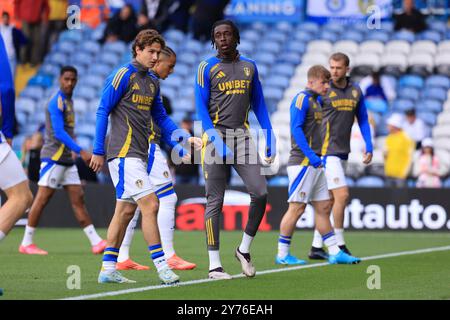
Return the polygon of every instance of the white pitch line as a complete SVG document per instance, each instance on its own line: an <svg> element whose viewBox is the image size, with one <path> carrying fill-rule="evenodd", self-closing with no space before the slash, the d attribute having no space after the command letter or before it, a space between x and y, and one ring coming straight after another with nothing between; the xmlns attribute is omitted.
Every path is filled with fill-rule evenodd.
<svg viewBox="0 0 450 320"><path fill-rule="evenodd" d="M121 295L126 294L154 290L171 288L175 288L178 286L185 286L216 281L221 281L216 279L202 279L198 280L192 280L180 283L176 286L158 285L129 289L120 290L80 296L71 297L60 299L61 300L83 300L100 298L104 297ZM441 247L437 247L415 250L384 254L360 258L363 261L371 260L410 255L450 250L450 246L445 246ZM259 271L255 274L260 275L281 272L320 267L331 265L326 262L322 263L318 263L314 264L289 267ZM243 273L231 276L234 278L240 278L244 277Z"/></svg>

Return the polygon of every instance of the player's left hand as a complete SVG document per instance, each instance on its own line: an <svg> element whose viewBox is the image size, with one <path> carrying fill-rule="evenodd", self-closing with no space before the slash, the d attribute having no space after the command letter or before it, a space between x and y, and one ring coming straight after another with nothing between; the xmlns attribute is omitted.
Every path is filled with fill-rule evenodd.
<svg viewBox="0 0 450 320"><path fill-rule="evenodd" d="M99 173L102 168L105 160L104 156L100 155L92 155L92 157L90 161L89 166L94 172Z"/></svg>
<svg viewBox="0 0 450 320"><path fill-rule="evenodd" d="M194 146L195 150L201 150L203 146L203 142L201 138L195 137L190 137L188 140L189 143Z"/></svg>
<svg viewBox="0 0 450 320"><path fill-rule="evenodd" d="M372 161L372 158L373 154L371 153L367 153L367 151L364 155L363 159L363 163L367 165L368 164Z"/></svg>

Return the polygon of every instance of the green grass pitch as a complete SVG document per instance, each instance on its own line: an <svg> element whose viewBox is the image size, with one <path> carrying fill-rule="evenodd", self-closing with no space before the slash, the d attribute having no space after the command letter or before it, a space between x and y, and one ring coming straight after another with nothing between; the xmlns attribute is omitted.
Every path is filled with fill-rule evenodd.
<svg viewBox="0 0 450 320"><path fill-rule="evenodd" d="M332 265L257 275L254 279L238 278L227 281L216 281L103 297L98 299L192 300L213 299L241 300L246 299L264 300L311 299L450 299L450 250L399 256L364 261L358 265ZM101 284L96 283L103 256L90 253L89 243L81 229L38 229L35 236L36 244L49 251L49 256L31 256L18 253L18 247L23 235L23 228L15 228L0 245L0 287L5 291L0 300L15 299L58 299L135 288L160 285L155 269L151 262L140 230L136 232L130 255L138 262L152 266L150 271L124 271L125 275L138 282L134 284ZM398 232L346 232L346 241L354 254L363 257L450 245L450 233ZM175 246L178 254L186 259L197 263L197 269L188 271L178 271L182 282L207 278L208 263L204 232L175 232ZM287 268L274 264L278 232L257 233L252 249L253 260L258 271ZM242 236L241 232L221 232L221 258L225 270L234 276L240 273L240 266L233 253ZM297 230L293 238L292 253L306 260L313 232ZM70 265L80 266L81 289L67 289L67 281L71 274L67 272ZM370 265L379 266L381 275L381 288L369 290L367 286L368 279L372 274L367 271ZM102 229L98 232L105 237L106 230ZM315 264L320 262L308 260L309 264Z"/></svg>

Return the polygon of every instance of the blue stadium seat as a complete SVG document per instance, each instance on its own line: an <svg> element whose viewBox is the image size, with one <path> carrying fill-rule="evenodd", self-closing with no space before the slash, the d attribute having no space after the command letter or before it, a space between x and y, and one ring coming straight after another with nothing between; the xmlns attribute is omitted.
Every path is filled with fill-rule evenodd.
<svg viewBox="0 0 450 320"><path fill-rule="evenodd" d="M271 77L267 78L267 79L264 83L265 86L268 86L278 88L285 89L289 86L290 80L290 78L286 76L281 75L275 76L277 75L272 75Z"/></svg>
<svg viewBox="0 0 450 320"><path fill-rule="evenodd" d="M418 38L420 40L430 40L436 43L439 43L442 39L442 37L440 33L436 31L428 30L427 30L418 35L417 39Z"/></svg>
<svg viewBox="0 0 450 320"><path fill-rule="evenodd" d="M178 64L177 64L174 70L174 72L176 75L184 77L192 73L193 71L191 66L186 64L180 63Z"/></svg>
<svg viewBox="0 0 450 320"><path fill-rule="evenodd" d="M371 98L369 99L365 99L365 102L367 109L374 112L373 114L381 113L381 114L385 113L388 109L389 107L386 101L382 99L375 99Z"/></svg>
<svg viewBox="0 0 450 320"><path fill-rule="evenodd" d="M77 134L77 138L76 140L78 144L82 149L87 150L91 150L93 147L93 139L89 138L88 136L80 135Z"/></svg>
<svg viewBox="0 0 450 320"><path fill-rule="evenodd" d="M93 57L90 53L84 52L74 52L71 57L71 64L80 64L86 66L90 65L92 63Z"/></svg>
<svg viewBox="0 0 450 320"><path fill-rule="evenodd" d="M197 54L202 52L204 48L203 44L199 41L194 39L190 39L188 40L187 40L183 49L184 50L187 52L197 53L195 54Z"/></svg>
<svg viewBox="0 0 450 320"><path fill-rule="evenodd" d="M359 43L363 41L364 39L364 34L358 31L351 30L341 34L340 39L341 40L351 40Z"/></svg>
<svg viewBox="0 0 450 320"><path fill-rule="evenodd" d="M440 101L441 105L447 98L447 90L446 90L442 88L434 87L430 87L432 88L427 88L427 89L423 91L423 98L426 99L432 99Z"/></svg>
<svg viewBox="0 0 450 320"><path fill-rule="evenodd" d="M394 29L394 23L391 21L383 21L381 24L381 30L387 31L388 32L392 32Z"/></svg>
<svg viewBox="0 0 450 320"><path fill-rule="evenodd" d="M195 90L193 85L188 85L190 86L183 86L183 87L179 89L178 94L180 98L193 98L195 93Z"/></svg>
<svg viewBox="0 0 450 320"><path fill-rule="evenodd" d="M287 44L286 51L291 52L293 52L303 54L306 52L306 46L304 42L303 42L292 41Z"/></svg>
<svg viewBox="0 0 450 320"><path fill-rule="evenodd" d="M401 87L398 91L397 98L400 99L408 99L416 101L419 99L420 95L420 90L415 88L416 87Z"/></svg>
<svg viewBox="0 0 450 320"><path fill-rule="evenodd" d="M43 64L42 64L39 70L40 73L46 74L54 77L58 77L60 72L60 68L57 66L50 63L45 63Z"/></svg>
<svg viewBox="0 0 450 320"><path fill-rule="evenodd" d="M261 80L264 80L268 74L269 70L269 66L268 68L267 65L266 65L262 63L257 65L259 76Z"/></svg>
<svg viewBox="0 0 450 320"><path fill-rule="evenodd" d="M435 113L431 112L424 112L420 110L419 111L417 114L417 117L423 120L427 125L431 126L435 126L437 118Z"/></svg>
<svg viewBox="0 0 450 320"><path fill-rule="evenodd" d="M316 37L312 34L305 30L299 30L301 31L297 31L293 36L294 37L292 41L298 41L307 43L315 38Z"/></svg>
<svg viewBox="0 0 450 320"><path fill-rule="evenodd" d="M299 65L301 62L302 53L288 52L282 52L278 57L278 61L280 62L284 62L296 65Z"/></svg>
<svg viewBox="0 0 450 320"><path fill-rule="evenodd" d="M272 73L275 75L281 75L286 76L290 78L294 74L296 65L291 63L285 63L279 63L274 66L274 68L272 68Z"/></svg>
<svg viewBox="0 0 450 320"><path fill-rule="evenodd" d="M264 37L265 40L280 43L284 43L287 39L288 38L287 34L279 32L278 30L270 30Z"/></svg>
<svg viewBox="0 0 450 320"><path fill-rule="evenodd" d="M185 37L184 33L181 31L176 29L173 29L166 31L164 34L165 39L172 41L176 43L179 43L183 41Z"/></svg>
<svg viewBox="0 0 450 320"><path fill-rule="evenodd" d="M303 22L297 26L297 30L303 30L311 33L315 33L319 32L320 28L319 25L313 22Z"/></svg>
<svg viewBox="0 0 450 320"><path fill-rule="evenodd" d="M120 61L120 57L117 53L113 52L104 51L99 55L97 55L97 59L96 59L98 62L110 65L112 67L114 67L118 65Z"/></svg>
<svg viewBox="0 0 450 320"><path fill-rule="evenodd" d="M108 42L103 45L102 51L105 52L114 53L118 55L122 55L127 50L127 46L125 42L119 41L116 41L112 42Z"/></svg>
<svg viewBox="0 0 450 320"><path fill-rule="evenodd" d="M77 115L81 115L87 113L89 106L87 101L88 100L77 96L74 96L73 101L74 109Z"/></svg>
<svg viewBox="0 0 450 320"><path fill-rule="evenodd" d="M279 43L275 42L268 42L264 41L263 43L262 41L258 47L258 51L267 53L271 53L276 54L280 52L282 46Z"/></svg>
<svg viewBox="0 0 450 320"><path fill-rule="evenodd" d="M429 30L430 29L439 32L442 34L443 34L446 32L447 28L447 26L445 22L444 21L434 20L433 21L429 21L427 22Z"/></svg>
<svg viewBox="0 0 450 320"><path fill-rule="evenodd" d="M180 88L182 86L183 82L182 78L179 76L175 74L173 74L165 80L164 81L164 86L168 86L176 88Z"/></svg>
<svg viewBox="0 0 450 320"><path fill-rule="evenodd" d="M59 66L63 66L66 65L68 60L66 55L65 54L60 52L58 52L50 54L46 60L46 62L54 64Z"/></svg>
<svg viewBox="0 0 450 320"><path fill-rule="evenodd" d="M184 52L183 52L179 54L177 58L178 61L189 65L198 65L201 61L198 56L192 53Z"/></svg>
<svg viewBox="0 0 450 320"><path fill-rule="evenodd" d="M329 22L329 23L324 24L322 28L322 31L329 31L335 33L340 33L344 31L346 29L344 25L340 23L333 22Z"/></svg>
<svg viewBox="0 0 450 320"><path fill-rule="evenodd" d="M194 99L190 98L180 98L173 101L172 100L173 109L178 111L178 112L182 111L189 112L194 111L195 107L194 103Z"/></svg>
<svg viewBox="0 0 450 320"><path fill-rule="evenodd" d="M97 54L101 50L101 46L98 42L94 41L87 41L82 43L81 44L80 51L93 54Z"/></svg>
<svg viewBox="0 0 450 320"><path fill-rule="evenodd" d="M352 178L348 177L346 177L346 182L348 187L352 187L355 186L355 182Z"/></svg>
<svg viewBox="0 0 450 320"><path fill-rule="evenodd" d="M247 29L241 33L241 44L245 42L254 42L258 41L261 37L258 31Z"/></svg>
<svg viewBox="0 0 450 320"><path fill-rule="evenodd" d="M83 40L83 36L81 32L79 30L73 29L75 30L66 30L60 33L59 38L60 42L62 40L69 40L75 42L80 42Z"/></svg>
<svg viewBox="0 0 450 320"><path fill-rule="evenodd" d="M34 113L36 109L37 104L36 101L30 98L24 97L19 97L16 101L15 105L17 112L22 111L28 114L29 115Z"/></svg>
<svg viewBox="0 0 450 320"><path fill-rule="evenodd" d="M399 86L402 87L408 86L409 87L413 87L417 88L422 89L424 85L424 81L422 78L422 77L415 75L406 75L401 77L398 83Z"/></svg>
<svg viewBox="0 0 450 320"><path fill-rule="evenodd" d="M384 181L382 178L375 176L365 176L363 177L362 177L357 180L355 185L358 187L381 188L385 187L384 186Z"/></svg>
<svg viewBox="0 0 450 320"><path fill-rule="evenodd" d="M260 63L270 65L274 64L276 57L273 53L265 52L261 52L260 50L260 52L255 54L254 59L258 66Z"/></svg>
<svg viewBox="0 0 450 320"><path fill-rule="evenodd" d="M420 104L420 110L422 110L428 112L438 113L442 111L443 106L441 101L437 100L433 100L432 98L428 97L425 95L422 100Z"/></svg>
<svg viewBox="0 0 450 320"><path fill-rule="evenodd" d="M74 52L79 44L75 42L71 41L65 41L60 39L60 40L53 45L51 52L53 53L60 52L58 53L70 54Z"/></svg>
<svg viewBox="0 0 450 320"><path fill-rule="evenodd" d="M74 97L78 98L82 98L87 100L91 100L96 98L97 96L98 89L96 89L91 86L87 85L83 83L75 88Z"/></svg>
<svg viewBox="0 0 450 320"><path fill-rule="evenodd" d="M319 33L318 39L323 40L327 40L334 43L335 42L339 39L337 38L339 38L337 33L326 31Z"/></svg>
<svg viewBox="0 0 450 320"><path fill-rule="evenodd" d="M83 85L90 86L96 89L97 90L103 87L105 80L105 78L99 75L93 74L86 74L88 75L83 75L80 77L80 81Z"/></svg>
<svg viewBox="0 0 450 320"><path fill-rule="evenodd" d="M380 41L385 43L389 40L390 36L389 33L381 31L382 30L378 30L376 31L372 31L367 33L366 38L366 40L375 40Z"/></svg>
<svg viewBox="0 0 450 320"><path fill-rule="evenodd" d="M276 29L282 32L288 33L293 31L294 29L294 25L292 23L286 22L283 21L276 24L275 27Z"/></svg>
<svg viewBox="0 0 450 320"><path fill-rule="evenodd" d="M393 33L392 40L403 40L407 41L411 43L415 41L415 36L413 32L404 30L403 30Z"/></svg>
<svg viewBox="0 0 450 320"><path fill-rule="evenodd" d="M89 137L92 139L94 138L96 128L95 125L86 123L80 125L75 128L75 132L77 136L81 135Z"/></svg>
<svg viewBox="0 0 450 320"><path fill-rule="evenodd" d="M42 73L38 73L37 75L32 78L28 81L28 85L33 86L37 86L45 88L48 88L52 86L53 80L53 76Z"/></svg>
<svg viewBox="0 0 450 320"><path fill-rule="evenodd" d="M16 152L17 152L21 151L23 142L24 142L26 138L26 134L17 134L19 135L15 135L13 140L12 143L12 149Z"/></svg>
<svg viewBox="0 0 450 320"><path fill-rule="evenodd" d="M88 72L89 74L93 74L101 76L105 78L111 73L112 73L113 69L109 65L105 64L95 63L89 67Z"/></svg>
<svg viewBox="0 0 450 320"><path fill-rule="evenodd" d="M174 87L164 85L164 82L162 82L161 87L161 94L169 98L171 102L175 99L177 98L177 91L179 90Z"/></svg>
<svg viewBox="0 0 450 320"><path fill-rule="evenodd" d="M252 53L255 47L252 42L248 41L244 41L246 42L241 42L238 47L238 50L241 52L245 52Z"/></svg>
<svg viewBox="0 0 450 320"><path fill-rule="evenodd" d="M425 82L425 86L428 88L429 87L440 87L445 89L446 90L450 89L450 78L447 77L442 75L433 75L429 77L428 77Z"/></svg>
<svg viewBox="0 0 450 320"><path fill-rule="evenodd" d="M88 39L92 41L98 41L102 39L104 34L104 31L106 27L106 23L101 23L100 25L95 28L95 29L88 33L86 34L90 37Z"/></svg>
<svg viewBox="0 0 450 320"><path fill-rule="evenodd" d="M415 105L413 101L408 99L396 99L393 103L392 107L392 111L399 112L404 112L408 110L416 108L415 107Z"/></svg>
<svg viewBox="0 0 450 320"><path fill-rule="evenodd" d="M34 99L35 101L39 101L40 99L44 98L44 88L43 88L39 86L28 86L21 92L20 96L23 97Z"/></svg>
<svg viewBox="0 0 450 320"><path fill-rule="evenodd" d="M16 111L15 115L17 122L19 125L20 126L24 126L27 122L28 116L26 112L22 112Z"/></svg>

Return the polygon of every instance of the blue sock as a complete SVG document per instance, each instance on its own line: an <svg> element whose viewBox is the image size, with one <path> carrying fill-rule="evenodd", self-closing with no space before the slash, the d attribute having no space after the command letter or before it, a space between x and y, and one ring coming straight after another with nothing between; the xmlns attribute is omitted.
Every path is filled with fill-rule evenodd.
<svg viewBox="0 0 450 320"><path fill-rule="evenodd" d="M278 245L278 257L280 258L284 258L288 255L290 250L291 240L292 237L288 236L285 236L280 234L279 236Z"/></svg>
<svg viewBox="0 0 450 320"><path fill-rule="evenodd" d="M109 247L104 250L102 266L102 271L106 272L107 273L111 273L115 271L116 270L116 266L117 260L119 253L119 248L118 248Z"/></svg>
<svg viewBox="0 0 450 320"><path fill-rule="evenodd" d="M157 244L148 247L152 259L154 264L158 271L159 271L167 266L167 263L164 256L164 252L162 248L161 244Z"/></svg>

